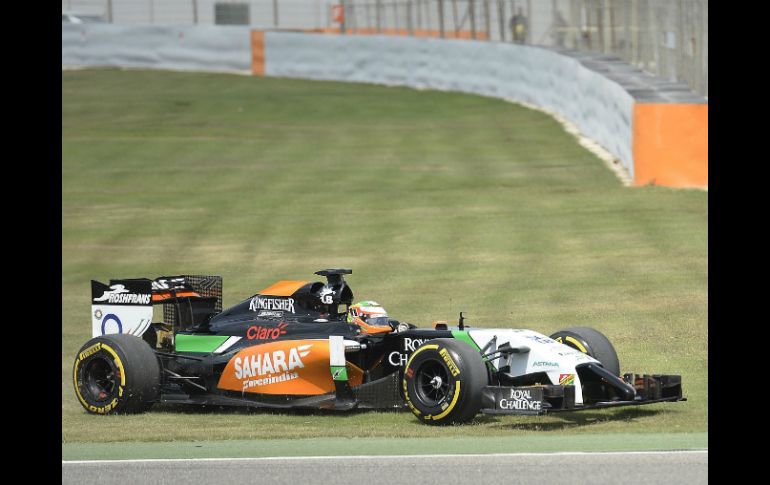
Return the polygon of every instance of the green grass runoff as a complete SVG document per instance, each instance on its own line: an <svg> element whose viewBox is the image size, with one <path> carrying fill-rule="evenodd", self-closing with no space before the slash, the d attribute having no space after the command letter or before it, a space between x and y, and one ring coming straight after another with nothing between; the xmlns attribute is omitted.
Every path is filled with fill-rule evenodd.
<svg viewBox="0 0 770 485"><path fill-rule="evenodd" d="M708 429L708 194L704 191L623 187L609 169L547 115L514 104L479 96L363 85L212 74L108 70L62 71L62 442L144 442L314 438L511 437L538 439L542 436L706 433ZM472 327L529 328L548 334L570 326L591 326L608 335L619 353L622 372L681 373L688 402L535 417L481 416L472 424L439 428L421 425L409 413L385 412L326 413L258 411L217 411L161 406L137 416L89 416L73 394L71 371L75 353L90 336L90 279L149 277L182 273L223 275L225 307L237 302L280 279L315 279L314 270L348 266L354 273L347 278L357 299L377 299L394 318L426 326L438 318L455 322L461 310Z"/></svg>
<svg viewBox="0 0 770 485"><path fill-rule="evenodd" d="M253 440L201 441L175 442L172 447L166 442L70 443L62 444L62 460L80 460L149 459L161 457L166 459L233 458L316 456L406 455L501 453L601 452L665 451L703 449L708 448L708 433L677 433L635 434L631 433L599 434L543 434L523 437L510 433L497 433L482 437L426 438L326 438Z"/></svg>

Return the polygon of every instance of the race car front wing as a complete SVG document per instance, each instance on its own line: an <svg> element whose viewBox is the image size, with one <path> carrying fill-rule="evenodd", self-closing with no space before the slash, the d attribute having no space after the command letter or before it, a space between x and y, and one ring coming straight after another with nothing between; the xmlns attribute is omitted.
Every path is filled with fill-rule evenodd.
<svg viewBox="0 0 770 485"><path fill-rule="evenodd" d="M625 374L622 379L608 373L608 377L603 375L599 386L603 386L607 400L592 399L581 405L575 405L575 385L497 386L486 386L482 393L482 413L494 414L540 415L550 412L574 411L599 408L640 405L671 401L686 401L682 394L681 375L649 375Z"/></svg>

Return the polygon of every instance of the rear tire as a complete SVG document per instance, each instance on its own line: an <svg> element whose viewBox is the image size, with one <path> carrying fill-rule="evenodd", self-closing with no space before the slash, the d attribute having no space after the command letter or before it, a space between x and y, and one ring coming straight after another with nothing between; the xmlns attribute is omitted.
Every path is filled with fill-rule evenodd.
<svg viewBox="0 0 770 485"><path fill-rule="evenodd" d="M91 414L126 414L145 412L160 396L160 368L157 357L148 344L140 338L126 334L110 334L93 338L81 347L73 366L73 375L75 391L80 403Z"/></svg>
<svg viewBox="0 0 770 485"><path fill-rule="evenodd" d="M435 425L462 423L472 420L481 409L483 388L488 384L487 368L478 352L466 343L455 339L442 338L428 341L415 350L404 369L403 390L407 404L412 412L424 423Z"/></svg>
<svg viewBox="0 0 770 485"><path fill-rule="evenodd" d="M620 376L620 366L617 354L613 346L607 337L595 329L587 327L572 327L553 334L551 338L563 344L576 349L598 360L606 370L610 371L616 376Z"/></svg>

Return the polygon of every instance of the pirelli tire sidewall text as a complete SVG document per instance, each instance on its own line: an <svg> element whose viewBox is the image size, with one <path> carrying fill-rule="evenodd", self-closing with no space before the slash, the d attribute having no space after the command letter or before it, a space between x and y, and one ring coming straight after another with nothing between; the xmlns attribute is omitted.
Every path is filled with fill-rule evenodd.
<svg viewBox="0 0 770 485"><path fill-rule="evenodd" d="M478 351L463 341L447 338L428 340L414 351L404 369L402 387L407 406L417 418L427 424L439 425L469 422L478 414L482 403L482 390L488 383L488 375L486 367ZM435 398L434 389L425 384L436 374L440 375L441 389L440 398Z"/></svg>
<svg viewBox="0 0 770 485"><path fill-rule="evenodd" d="M91 414L130 414L145 412L160 397L160 367L157 357L148 344L140 338L126 334L110 334L93 338L84 344L76 356L73 367L73 380L76 396L83 407Z"/></svg>

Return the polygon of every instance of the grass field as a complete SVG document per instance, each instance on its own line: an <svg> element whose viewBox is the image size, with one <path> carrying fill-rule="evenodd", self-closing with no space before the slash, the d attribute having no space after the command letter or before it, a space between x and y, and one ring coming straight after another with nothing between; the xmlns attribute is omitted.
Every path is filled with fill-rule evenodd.
<svg viewBox="0 0 770 485"><path fill-rule="evenodd" d="M561 433L694 433L708 431L708 194L702 191L623 187L602 162L583 148L549 116L513 104L477 96L349 84L187 73L98 70L62 72L62 442L221 440L253 438L527 436ZM481 417L472 425L443 428L425 427L406 413L329 413L217 412L161 407L141 416L90 416L81 408L72 391L71 366L76 351L90 336L89 280L185 273L222 274L227 307L279 279L312 279L314 271L329 267L350 267L355 272L347 278L358 299L378 299L393 317L426 326L435 318L455 321L460 310L475 327L527 327L547 334L572 325L590 325L605 333L617 347L623 372L681 373L689 402L539 417Z"/></svg>

